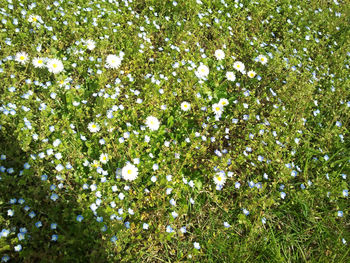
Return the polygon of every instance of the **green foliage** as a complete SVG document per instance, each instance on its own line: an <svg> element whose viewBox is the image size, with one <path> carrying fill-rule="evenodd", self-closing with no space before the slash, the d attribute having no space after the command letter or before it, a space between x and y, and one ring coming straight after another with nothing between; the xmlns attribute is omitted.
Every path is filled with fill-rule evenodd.
<svg viewBox="0 0 350 263"><path fill-rule="evenodd" d="M0 251L2 261L21 262L350 262L349 196L350 147L349 138L350 100L349 87L349 5L335 1L193 1L117 1L113 0L89 1L8 1L0 6L0 73L2 84L0 95ZM128 162L138 169L135 180L126 181ZM49 63L55 58L63 63L63 70L50 69ZM160 122L159 128L147 123L148 116L155 116ZM45 58L43 68L35 67L34 58ZM120 60L120 65L110 64L111 53ZM203 64L210 70L207 75L198 70ZM226 72L234 72L235 80L231 81ZM223 50L224 58L220 59L216 53ZM24 51L29 59L20 61ZM236 67L239 60L246 70ZM191 106L188 111L182 104L187 102Z"/></svg>

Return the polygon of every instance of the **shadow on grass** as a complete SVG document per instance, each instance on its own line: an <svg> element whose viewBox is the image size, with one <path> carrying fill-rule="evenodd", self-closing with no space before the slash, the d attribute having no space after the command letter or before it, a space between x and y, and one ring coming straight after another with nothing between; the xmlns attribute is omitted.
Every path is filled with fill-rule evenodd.
<svg viewBox="0 0 350 263"><path fill-rule="evenodd" d="M11 132L2 130L0 134L0 154L6 154L6 160L0 160L0 166L14 169L14 173L0 172L0 221L1 225L0 229L11 229L11 233L6 237L1 237L0 248L1 256L8 254L11 258L11 262L106 262L107 258L101 233L101 225L93 218L85 218L81 223L76 220L77 215L82 214L88 209L80 204L74 192L74 186L68 185L63 181L64 187L59 189L54 175L47 173L48 179L43 181L40 176L45 173L42 167L32 167L20 175L24 163L29 162L30 154L21 150L21 146ZM18 241L17 236L19 229L24 227L28 230L24 240ZM26 201L22 204L18 203L10 204L10 200L15 198L18 200L22 198ZM15 252L14 246L21 244L23 248L21 252ZM49 199L53 193L57 193L59 197L56 201ZM14 214L11 218L7 212L10 209L14 210ZM58 241L52 241L52 235L58 235ZM57 229L51 229L52 222L57 224ZM35 211L35 217L31 218L28 213ZM38 228L35 224L40 221L42 226ZM56 184L55 191L49 188ZM90 210L87 214L93 216ZM26 212L25 206L30 207Z"/></svg>

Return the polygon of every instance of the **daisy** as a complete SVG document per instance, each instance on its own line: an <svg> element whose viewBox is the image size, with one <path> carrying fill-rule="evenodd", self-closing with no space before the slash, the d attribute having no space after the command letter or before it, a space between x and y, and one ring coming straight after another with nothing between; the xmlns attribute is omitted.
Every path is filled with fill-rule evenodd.
<svg viewBox="0 0 350 263"><path fill-rule="evenodd" d="M226 175L225 177L224 173L220 173L220 172L215 175L217 176L214 176L214 181L216 185L224 186L222 185L224 185L226 180Z"/></svg>
<svg viewBox="0 0 350 263"><path fill-rule="evenodd" d="M212 109L215 114L218 115L222 114L223 110L223 106L219 105L221 104L216 103L212 105Z"/></svg>
<svg viewBox="0 0 350 263"><path fill-rule="evenodd" d="M190 103L189 103L185 101L183 103L182 101L181 108L183 111L188 111L192 108L191 107Z"/></svg>
<svg viewBox="0 0 350 263"><path fill-rule="evenodd" d="M201 79L205 79L208 75L209 73L209 69L208 67L204 65L200 65L197 69L197 71L195 73L197 77Z"/></svg>
<svg viewBox="0 0 350 263"><path fill-rule="evenodd" d="M155 117L154 116L150 116L146 118L146 124L150 129L154 131L159 129L160 124L159 120Z"/></svg>
<svg viewBox="0 0 350 263"><path fill-rule="evenodd" d="M107 56L106 63L107 68L117 69L121 64L122 59L123 58L115 55L110 54L110 55Z"/></svg>
<svg viewBox="0 0 350 263"><path fill-rule="evenodd" d="M42 20L40 16L36 15L30 15L28 19L28 22L34 23L34 24L38 22L41 22Z"/></svg>
<svg viewBox="0 0 350 263"><path fill-rule="evenodd" d="M86 43L87 49L92 50L96 47L96 42L90 39L86 41Z"/></svg>
<svg viewBox="0 0 350 263"><path fill-rule="evenodd" d="M24 65L28 60L28 54L25 52L18 52L15 57L15 61L16 61Z"/></svg>
<svg viewBox="0 0 350 263"><path fill-rule="evenodd" d="M63 63L58 59L49 59L47 63L47 67L50 72L56 74L57 74L63 71L64 69Z"/></svg>
<svg viewBox="0 0 350 263"><path fill-rule="evenodd" d="M257 58L258 62L259 62L264 65L268 62L268 61L267 57L263 55L259 55Z"/></svg>
<svg viewBox="0 0 350 263"><path fill-rule="evenodd" d="M138 168L132 164L128 163L127 165L122 168L122 175L123 179L130 181L132 181L136 179L138 175Z"/></svg>
<svg viewBox="0 0 350 263"><path fill-rule="evenodd" d="M104 164L106 164L108 162L109 158L108 159L108 154L104 153L103 152L100 156L100 162Z"/></svg>
<svg viewBox="0 0 350 263"><path fill-rule="evenodd" d="M245 68L244 64L242 62L238 61L237 61L235 62L234 62L233 66L236 70L241 72L242 73L244 72Z"/></svg>
<svg viewBox="0 0 350 263"><path fill-rule="evenodd" d="M220 49L219 49L215 51L215 57L218 59L216 60L220 60L224 59L225 55L224 51Z"/></svg>
<svg viewBox="0 0 350 263"><path fill-rule="evenodd" d="M235 74L232 72L227 72L226 74L226 78L230 81L235 81L236 79Z"/></svg>
<svg viewBox="0 0 350 263"><path fill-rule="evenodd" d="M34 66L36 68L43 68L45 66L44 61L44 59L39 57L35 58L32 60L33 67Z"/></svg>
<svg viewBox="0 0 350 263"><path fill-rule="evenodd" d="M88 130L89 128L90 132L95 133L99 131L100 130L100 126L97 124L93 122L92 122L88 124Z"/></svg>
<svg viewBox="0 0 350 263"><path fill-rule="evenodd" d="M249 76L247 77L254 78L256 76L256 72L252 71L248 71L247 75Z"/></svg>
<svg viewBox="0 0 350 263"><path fill-rule="evenodd" d="M220 98L219 105L220 105L224 107L225 106L229 104L228 100L224 98L222 98L221 100Z"/></svg>

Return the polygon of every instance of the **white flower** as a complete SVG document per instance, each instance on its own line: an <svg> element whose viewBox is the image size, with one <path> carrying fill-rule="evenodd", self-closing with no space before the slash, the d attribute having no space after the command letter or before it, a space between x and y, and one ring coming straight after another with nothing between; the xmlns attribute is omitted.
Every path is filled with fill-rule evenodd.
<svg viewBox="0 0 350 263"><path fill-rule="evenodd" d="M208 75L209 73L209 69L208 67L204 65L200 65L197 69L197 71L195 73L197 77L201 79L205 79Z"/></svg>
<svg viewBox="0 0 350 263"><path fill-rule="evenodd" d="M223 108L220 104L216 103L212 105L212 109L215 114L218 115L222 114L223 110Z"/></svg>
<svg viewBox="0 0 350 263"><path fill-rule="evenodd" d="M220 49L219 49L215 51L215 57L218 59L216 60L220 60L224 59L225 55L224 51Z"/></svg>
<svg viewBox="0 0 350 263"><path fill-rule="evenodd" d="M96 42L90 39L86 41L86 43L87 49L92 50L96 47Z"/></svg>
<svg viewBox="0 0 350 263"><path fill-rule="evenodd" d="M138 174L138 168L132 164L128 163L127 165L122 168L122 175L123 179L127 180L132 181L136 179Z"/></svg>
<svg viewBox="0 0 350 263"><path fill-rule="evenodd" d="M199 250L201 248L199 243L198 242L194 242L193 244L195 249Z"/></svg>
<svg viewBox="0 0 350 263"><path fill-rule="evenodd" d="M242 73L244 72L245 68L244 64L242 62L238 61L237 61L235 62L234 62L233 66L236 70L241 72Z"/></svg>
<svg viewBox="0 0 350 263"><path fill-rule="evenodd" d="M43 68L45 66L44 62L45 62L44 58L36 57L38 58L34 58L32 61L33 66L36 68Z"/></svg>
<svg viewBox="0 0 350 263"><path fill-rule="evenodd" d="M267 57L263 55L259 55L257 58L257 59L261 64L265 65L268 61Z"/></svg>
<svg viewBox="0 0 350 263"><path fill-rule="evenodd" d="M104 164L106 164L108 162L109 158L108 159L108 154L104 153L103 152L100 156L100 162Z"/></svg>
<svg viewBox="0 0 350 263"><path fill-rule="evenodd" d="M224 98L221 98L219 102L219 105L223 106L223 107L229 104L228 100Z"/></svg>
<svg viewBox="0 0 350 263"><path fill-rule="evenodd" d="M111 54L107 56L106 62L106 66L109 68L116 69L120 66L122 61L122 57L121 57L114 55Z"/></svg>
<svg viewBox="0 0 350 263"><path fill-rule="evenodd" d="M50 72L56 74L57 74L63 71L64 69L63 63L58 59L49 59L47 63L47 67Z"/></svg>
<svg viewBox="0 0 350 263"><path fill-rule="evenodd" d="M39 22L41 23L43 22L40 16L36 15L30 15L28 19L28 22L35 23Z"/></svg>
<svg viewBox="0 0 350 263"><path fill-rule="evenodd" d="M216 185L224 186L223 185L225 184L226 180L226 176L222 173L217 173L215 177L214 175L214 181Z"/></svg>
<svg viewBox="0 0 350 263"><path fill-rule="evenodd" d="M28 54L25 52L18 52L15 57L15 61L16 61L24 65L28 60Z"/></svg>
<svg viewBox="0 0 350 263"><path fill-rule="evenodd" d="M192 108L191 107L190 103L189 103L185 101L183 103L182 101L181 108L183 111L188 111Z"/></svg>
<svg viewBox="0 0 350 263"><path fill-rule="evenodd" d="M99 131L100 130L100 126L97 124L93 122L92 122L88 124L88 129L91 131L89 132L93 132L94 133Z"/></svg>
<svg viewBox="0 0 350 263"><path fill-rule="evenodd" d="M249 76L247 77L254 78L256 76L256 72L252 71L248 71L247 75Z"/></svg>
<svg viewBox="0 0 350 263"><path fill-rule="evenodd" d="M236 79L235 74L232 72L227 72L226 74L226 78L230 81L235 81Z"/></svg>
<svg viewBox="0 0 350 263"><path fill-rule="evenodd" d="M154 116L150 116L146 118L146 124L150 129L154 131L159 129L160 124L159 120L155 117Z"/></svg>

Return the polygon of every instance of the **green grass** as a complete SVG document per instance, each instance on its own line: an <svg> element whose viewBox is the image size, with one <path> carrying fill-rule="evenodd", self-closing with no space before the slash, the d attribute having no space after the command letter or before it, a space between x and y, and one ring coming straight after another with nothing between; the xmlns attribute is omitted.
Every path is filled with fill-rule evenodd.
<svg viewBox="0 0 350 263"><path fill-rule="evenodd" d="M146 0L122 1L37 1L35 6L29 1L20 0L0 3L0 73L2 85L0 92L0 254L3 262L7 256L14 262L350 262L350 244L349 197L344 193L349 189L350 155L349 127L350 107L349 79L350 37L350 11L348 1L223 1L219 0L185 1ZM45 68L35 68L32 59L37 57L60 59L65 69L56 75ZM133 181L123 180L118 171L131 161L138 169L138 177ZM115 69L105 67L108 54L118 55L124 51L120 66ZM220 118L216 119L212 106L222 99L228 100ZM214 178L220 170L225 173L226 181L221 190L216 189ZM159 129L152 131L145 123L147 116L155 116L160 122ZM195 73L201 63L209 68L208 79L201 80ZM14 59L19 52L26 52L30 60L22 64ZM109 161L91 166L103 153L108 154ZM242 62L247 71L243 74L233 67L236 61ZM36 24L29 21L30 15L39 15L43 21ZM214 54L219 48L225 52L225 58L219 61ZM101 127L95 134L87 126L93 122ZM236 81L229 81L226 76L227 71L235 72ZM180 104L185 101L191 104L191 110L183 111ZM96 47L89 51L85 40L94 40ZM254 60L261 54L269 61L265 64ZM89 207L99 201L96 215ZM27 232L21 241L18 234L25 227ZM246 73L252 69L257 75L251 79ZM71 164L71 168L57 169L61 165ZM52 200L52 193L58 194L58 200ZM77 221L78 214L84 216L82 222ZM57 223L57 229L51 229L51 223ZM200 249L195 249L194 242L200 243ZM34 219L29 216L31 211L36 212ZM52 235L57 235L57 241L52 241ZM56 138L62 143L54 146ZM40 221L42 226L38 228L35 224ZM89 189L95 184L96 190Z"/></svg>

